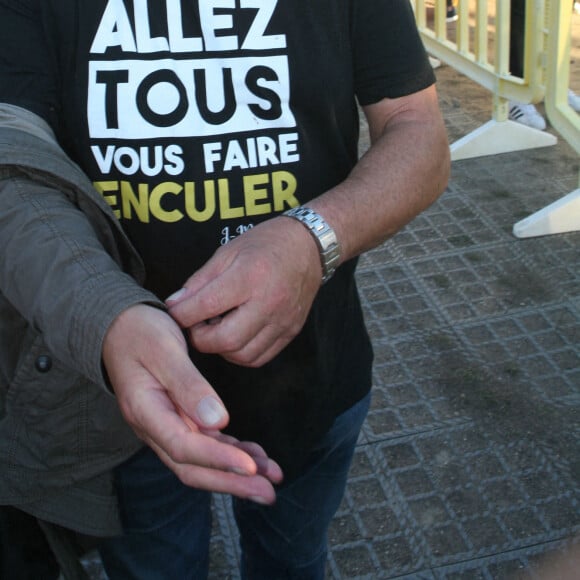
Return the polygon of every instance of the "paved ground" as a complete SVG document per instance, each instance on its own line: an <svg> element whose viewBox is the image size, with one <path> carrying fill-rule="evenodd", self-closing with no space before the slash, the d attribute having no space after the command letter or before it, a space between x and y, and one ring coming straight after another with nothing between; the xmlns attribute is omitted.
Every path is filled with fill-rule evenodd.
<svg viewBox="0 0 580 580"><path fill-rule="evenodd" d="M564 548L580 544L574 537L580 532L580 232L518 241L510 232L514 223L578 187L579 158L562 139L556 147L455 162L449 187L441 199L395 238L363 258L358 273L365 310L376 351L374 402L358 447L346 495L330 533L329 579L461 579L556 578L555 572L538 573L538 566L547 553L561 554L566 562L572 558ZM491 95L445 65L437 70L441 100L451 142L490 120ZM235 529L225 496L215 498L215 528L212 544L212 580L237 579L238 552ZM578 570L568 580L580 577Z"/></svg>

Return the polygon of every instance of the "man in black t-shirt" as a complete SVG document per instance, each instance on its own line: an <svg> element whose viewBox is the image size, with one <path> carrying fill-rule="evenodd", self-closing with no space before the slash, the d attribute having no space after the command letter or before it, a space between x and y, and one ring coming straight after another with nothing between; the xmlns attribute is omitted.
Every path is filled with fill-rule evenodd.
<svg viewBox="0 0 580 580"><path fill-rule="evenodd" d="M242 545L242 571L246 578L323 578L326 553L326 529L340 501L358 433L368 407L372 356L354 278L357 256L396 233L441 194L448 179L449 153L431 70L406 0L297 0L96 0L0 0L0 120L0 131L19 127L19 143L42 134L29 159L1 161L7 167L24 165L27 196L11 181L5 185L3 224L12 242L2 258L0 288L12 307L28 321L49 353L43 361L61 361L64 368L37 364L46 377L46 393L58 392L57 378L80 375L63 400L85 392L101 406L111 404L110 418L78 404L88 419L72 429L68 404L54 440L46 443L50 459L26 466L49 490L42 502L11 456L0 448L0 464L11 464L10 475L0 476L0 497L35 516L81 533L108 534L96 496L77 513L62 512L63 501L82 487L90 499L96 475L113 473L123 533L99 545L110 578L202 577L207 574L210 491L233 494ZM47 178L38 165L50 154L43 148L51 136L91 181L95 190L71 194L64 165ZM85 198L121 225L117 246L110 250ZM372 146L359 162L357 155L359 104L368 120ZM136 453L132 433L110 441L117 410L146 446ZM146 276L138 282L126 278L134 251L143 262ZM82 307L99 286L106 289L105 311ZM73 438L87 476L81 474L63 442ZM16 252L18 237L26 232L40 251ZM31 341L23 340L17 363L27 366ZM59 405L50 400L33 412L41 419ZM62 303L58 290L78 286L83 290ZM27 279L5 274L15 270L31 272ZM105 253L115 258L121 270L105 261ZM26 375L11 368L1 375Z"/></svg>

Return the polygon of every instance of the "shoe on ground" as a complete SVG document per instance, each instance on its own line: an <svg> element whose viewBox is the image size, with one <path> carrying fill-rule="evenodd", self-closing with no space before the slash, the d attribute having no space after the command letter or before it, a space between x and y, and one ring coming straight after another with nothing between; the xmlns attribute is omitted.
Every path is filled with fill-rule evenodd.
<svg viewBox="0 0 580 580"><path fill-rule="evenodd" d="M579 113L580 113L580 96L570 89L568 91L568 102L571 108L575 111Z"/></svg>
<svg viewBox="0 0 580 580"><path fill-rule="evenodd" d="M450 23L455 21L459 18L458 17L455 6L451 6L447 8L446 18L446 22Z"/></svg>
<svg viewBox="0 0 580 580"><path fill-rule="evenodd" d="M533 104L526 104L513 101L509 103L509 109L508 118L511 120L535 129L542 130L546 130L546 121Z"/></svg>

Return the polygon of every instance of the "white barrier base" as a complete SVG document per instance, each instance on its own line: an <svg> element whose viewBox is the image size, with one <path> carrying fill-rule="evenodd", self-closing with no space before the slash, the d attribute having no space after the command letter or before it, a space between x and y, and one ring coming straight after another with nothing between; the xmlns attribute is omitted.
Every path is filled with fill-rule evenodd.
<svg viewBox="0 0 580 580"><path fill-rule="evenodd" d="M521 238L540 236L552 234L576 231L580 231L580 188L579 188L528 217L516 223L513 227L513 233L516 237Z"/></svg>
<svg viewBox="0 0 580 580"><path fill-rule="evenodd" d="M534 129L510 120L500 122L492 120L453 143L450 148L452 161L483 156L555 145L558 141L555 136L547 132Z"/></svg>
<svg viewBox="0 0 580 580"><path fill-rule="evenodd" d="M441 65L441 61L429 55L429 61L433 69L439 68Z"/></svg>

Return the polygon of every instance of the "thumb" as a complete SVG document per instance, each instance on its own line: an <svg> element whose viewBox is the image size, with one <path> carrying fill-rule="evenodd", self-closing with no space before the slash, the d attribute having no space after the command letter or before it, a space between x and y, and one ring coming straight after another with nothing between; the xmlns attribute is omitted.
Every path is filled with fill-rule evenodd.
<svg viewBox="0 0 580 580"><path fill-rule="evenodd" d="M173 404L189 417L201 428L221 429L229 422L229 416L220 398L190 360L185 339L181 330L168 314L161 310L144 305L136 305L123 312L112 324L105 338L103 349L103 360L115 391L122 401L134 401L138 391L168 395ZM126 410L133 416L136 408ZM129 406L141 408L141 404Z"/></svg>
<svg viewBox="0 0 580 580"><path fill-rule="evenodd" d="M197 294L199 291L219 277L233 263L236 253L231 251L231 247L221 246L213 255L209 260L196 271L193 275L189 277L182 287L165 299L166 304L170 308Z"/></svg>
<svg viewBox="0 0 580 580"><path fill-rule="evenodd" d="M184 421L192 428L189 420L193 421L198 428L222 430L229 423L229 415L221 399L212 387L197 369L190 358L181 332L178 328L181 340L177 344L167 345L157 360L151 362L151 366L148 370L166 390L174 405Z"/></svg>

